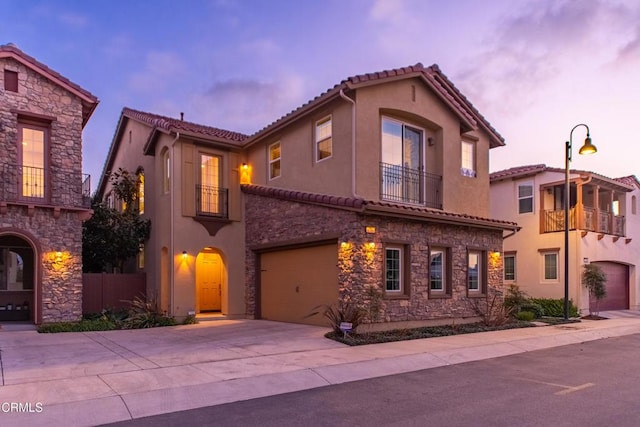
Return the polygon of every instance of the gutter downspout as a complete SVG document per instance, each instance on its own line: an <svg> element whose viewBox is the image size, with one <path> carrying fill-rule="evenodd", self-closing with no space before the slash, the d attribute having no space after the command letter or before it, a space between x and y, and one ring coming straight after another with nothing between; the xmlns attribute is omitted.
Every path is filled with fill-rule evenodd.
<svg viewBox="0 0 640 427"><path fill-rule="evenodd" d="M507 239L507 238L511 237L521 230L521 227L517 226L519 227L514 228L510 233L505 236L503 236L503 240Z"/></svg>
<svg viewBox="0 0 640 427"><path fill-rule="evenodd" d="M170 309L170 314L174 316L175 310L175 267L174 242L175 238L174 221L174 203L175 187L174 189L175 175L174 171L175 169L175 145L180 137L180 133L176 131L176 135L171 144L170 171L170 239L171 268L170 279L171 294Z"/></svg>
<svg viewBox="0 0 640 427"><path fill-rule="evenodd" d="M356 167L357 163L356 158L356 105L354 100L344 94L344 90L340 88L339 96L348 102L352 104L352 119L351 123L352 127L352 138L351 142L352 150L352 194L354 198L362 199L362 197L357 194L356 181Z"/></svg>

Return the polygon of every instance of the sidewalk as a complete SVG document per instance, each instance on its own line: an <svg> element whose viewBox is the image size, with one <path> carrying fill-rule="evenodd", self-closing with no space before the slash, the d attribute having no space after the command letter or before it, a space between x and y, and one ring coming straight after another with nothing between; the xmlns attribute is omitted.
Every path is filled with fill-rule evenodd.
<svg viewBox="0 0 640 427"><path fill-rule="evenodd" d="M323 338L326 328L256 320L220 320L193 325L151 329L80 333L40 334L34 331L0 332L0 354L2 381L0 388L0 426L90 426L177 411L250 399L353 381L503 356L605 338L640 333L640 312L602 312L609 320L588 321L572 324L519 329L351 347ZM20 404L25 412L9 411L11 403Z"/></svg>

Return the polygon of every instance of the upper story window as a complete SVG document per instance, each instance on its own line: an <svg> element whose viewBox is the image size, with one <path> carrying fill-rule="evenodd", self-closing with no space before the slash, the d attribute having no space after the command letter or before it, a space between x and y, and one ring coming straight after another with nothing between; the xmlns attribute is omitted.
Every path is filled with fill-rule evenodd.
<svg viewBox="0 0 640 427"><path fill-rule="evenodd" d="M144 171L140 170L137 175L137 195L138 211L140 215L144 214L145 210L145 182Z"/></svg>
<svg viewBox="0 0 640 427"><path fill-rule="evenodd" d="M19 123L18 129L19 133L18 154L20 170L19 172L21 193L22 197L29 198L45 198L46 192L46 171L45 154L48 142L48 128L40 126L24 123Z"/></svg>
<svg viewBox="0 0 640 427"><path fill-rule="evenodd" d="M332 156L332 119L330 115L316 122L315 131L316 159L317 162Z"/></svg>
<svg viewBox="0 0 640 427"><path fill-rule="evenodd" d="M476 177L475 143L467 141L461 141L461 175L469 177Z"/></svg>
<svg viewBox="0 0 640 427"><path fill-rule="evenodd" d="M16 71L8 70L4 69L4 89L8 91L14 92L18 92L18 74Z"/></svg>
<svg viewBox="0 0 640 427"><path fill-rule="evenodd" d="M170 150L166 149L163 154L163 191L165 194L170 192L170 188L171 169L170 160L169 151Z"/></svg>
<svg viewBox="0 0 640 427"><path fill-rule="evenodd" d="M518 184L518 214L528 213L532 213L534 209L533 182L527 182L525 183Z"/></svg>
<svg viewBox="0 0 640 427"><path fill-rule="evenodd" d="M277 142L270 145L268 149L269 171L269 179L275 179L281 175L281 142Z"/></svg>
<svg viewBox="0 0 640 427"><path fill-rule="evenodd" d="M402 122L385 117L382 117L381 187L381 199L410 203L423 204L425 200L424 157L424 134L423 130Z"/></svg>
<svg viewBox="0 0 640 427"><path fill-rule="evenodd" d="M221 187L222 175L222 160L220 156L200 153L200 171L199 182L197 188L197 213L203 215L221 216L226 217L227 213L227 190Z"/></svg>

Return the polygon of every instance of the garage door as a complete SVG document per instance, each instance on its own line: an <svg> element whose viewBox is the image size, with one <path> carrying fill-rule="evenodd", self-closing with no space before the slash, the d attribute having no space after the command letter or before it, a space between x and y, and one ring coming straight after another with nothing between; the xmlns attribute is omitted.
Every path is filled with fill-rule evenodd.
<svg viewBox="0 0 640 427"><path fill-rule="evenodd" d="M337 257L338 251L337 244L309 247L271 252L261 253L261 278L260 287L261 318L271 320L327 326L327 321L321 314L306 318L313 308L323 304L331 305L338 301L338 278Z"/></svg>
<svg viewBox="0 0 640 427"><path fill-rule="evenodd" d="M600 301L599 307L599 311L628 309L629 305L628 266L611 262L594 262L593 264L600 266L606 275L607 279L605 286L607 295L604 299ZM590 301L590 310L596 310L595 301L592 297Z"/></svg>

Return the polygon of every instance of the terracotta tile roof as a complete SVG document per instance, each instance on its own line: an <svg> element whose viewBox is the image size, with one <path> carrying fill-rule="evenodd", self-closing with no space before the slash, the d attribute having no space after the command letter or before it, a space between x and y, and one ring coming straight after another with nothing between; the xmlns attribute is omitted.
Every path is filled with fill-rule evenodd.
<svg viewBox="0 0 640 427"><path fill-rule="evenodd" d="M0 58L12 58L20 62L29 68L37 72L50 80L54 83L70 91L82 99L83 103L83 125L86 123L99 102L97 97L85 89L71 81L46 65L25 53L12 43L0 45Z"/></svg>
<svg viewBox="0 0 640 427"><path fill-rule="evenodd" d="M453 213L419 206L405 205L387 202L368 201L360 198L345 197L314 193L310 193L256 185L242 185L242 191L248 194L275 198L288 201L321 205L328 207L357 211L361 213L388 216L397 216L421 220L469 225L475 225L481 227L508 230L520 229L516 223L507 221L478 217L470 215Z"/></svg>
<svg viewBox="0 0 640 427"><path fill-rule="evenodd" d="M125 116L152 126L156 128L162 129L168 132L186 132L208 138L220 139L239 146L249 137L244 134L208 126L198 124L191 122L137 110L125 107L121 113Z"/></svg>
<svg viewBox="0 0 640 427"><path fill-rule="evenodd" d="M636 176L635 175L631 175L629 176L622 177L618 178L615 178L614 180L622 183L630 187L640 188L640 182Z"/></svg>
<svg viewBox="0 0 640 427"><path fill-rule="evenodd" d="M275 121L250 136L248 143L267 135L299 116L324 104L339 96L341 91L351 90L363 86L382 83L386 80L402 78L421 77L458 115L466 126L465 130L470 130L480 125L490 134L491 148L504 145L504 139L453 84L444 74L436 64L425 68L420 62L415 65L352 76L345 79L331 88Z"/></svg>
<svg viewBox="0 0 640 427"><path fill-rule="evenodd" d="M548 169L545 164L537 164L535 165L529 165L513 167L508 169L495 172L490 174L490 181L497 181L505 179L509 179L519 177L534 175L544 171Z"/></svg>

